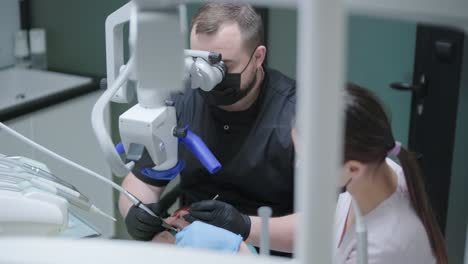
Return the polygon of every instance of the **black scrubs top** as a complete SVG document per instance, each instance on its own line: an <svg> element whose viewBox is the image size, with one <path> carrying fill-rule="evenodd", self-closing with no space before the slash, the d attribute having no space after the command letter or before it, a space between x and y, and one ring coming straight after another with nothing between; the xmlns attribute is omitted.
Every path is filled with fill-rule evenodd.
<svg viewBox="0 0 468 264"><path fill-rule="evenodd" d="M189 150L180 144L179 151L179 158L185 160L187 164L181 174L182 204L187 205L197 201L211 199L218 194L218 200L231 204L244 214L257 215L257 209L262 206L268 206L272 208L274 216L281 216L293 213L294 169L294 153L291 136L291 124L296 104L295 81L275 70L267 69L258 99L248 110L240 112L227 112L215 106L207 105L197 90L188 90L183 94L177 95L173 98L176 104L178 123L180 127L188 124L193 132L200 136L221 163L222 169L212 176ZM155 181L142 175L138 171L143 166L135 166L134 174L141 180L150 184L162 186L164 182Z"/></svg>

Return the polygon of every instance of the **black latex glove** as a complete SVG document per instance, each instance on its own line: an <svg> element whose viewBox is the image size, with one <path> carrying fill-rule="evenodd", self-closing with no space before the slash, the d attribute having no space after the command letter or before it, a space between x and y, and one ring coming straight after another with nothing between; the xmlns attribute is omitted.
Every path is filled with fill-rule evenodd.
<svg viewBox="0 0 468 264"><path fill-rule="evenodd" d="M135 239L138 240L148 241L152 239L155 235L165 230L160 219L150 215L142 209L133 205L129 210L125 220L126 225L128 233ZM163 212L158 203L154 203L145 205L150 209L157 215L164 217Z"/></svg>
<svg viewBox="0 0 468 264"><path fill-rule="evenodd" d="M220 201L212 200L208 200L204 201L198 202L192 204L189 214L184 217L188 222L192 222L197 220L202 221L209 224L220 227L242 236L244 240L247 239L250 233L251 223L249 216L242 214L235 208L231 205Z"/></svg>

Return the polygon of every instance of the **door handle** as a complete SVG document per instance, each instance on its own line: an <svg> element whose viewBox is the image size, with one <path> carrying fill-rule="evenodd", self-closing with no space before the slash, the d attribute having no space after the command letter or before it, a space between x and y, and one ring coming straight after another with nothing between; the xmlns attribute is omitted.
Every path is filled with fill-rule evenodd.
<svg viewBox="0 0 468 264"><path fill-rule="evenodd" d="M415 84L411 84L402 82L394 82L390 83L390 87L393 89L401 91L410 91L414 92L414 94L418 99L422 99L427 96L428 92L427 85L427 81L425 75L423 74L420 79L418 83Z"/></svg>
<svg viewBox="0 0 468 264"><path fill-rule="evenodd" d="M420 78L418 83L414 84L412 84L401 82L394 82L390 83L390 87L393 89L400 91L412 91L414 96L416 100L416 110L418 115L420 116L423 114L424 106L424 99L428 94L428 89L426 77L423 73Z"/></svg>
<svg viewBox="0 0 468 264"><path fill-rule="evenodd" d="M396 90L405 91L412 91L414 90L414 86L408 83L400 82L392 82L390 85L390 87Z"/></svg>

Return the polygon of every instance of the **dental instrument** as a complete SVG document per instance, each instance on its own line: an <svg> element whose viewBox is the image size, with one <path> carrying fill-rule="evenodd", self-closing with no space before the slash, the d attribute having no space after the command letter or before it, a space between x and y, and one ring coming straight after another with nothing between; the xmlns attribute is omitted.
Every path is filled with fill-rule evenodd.
<svg viewBox="0 0 468 264"><path fill-rule="evenodd" d="M29 173L40 177L46 179L53 181L59 184L67 187L76 191L76 187L54 175L46 170L48 168L40 168L43 164L31 159L25 157L15 156L10 156L0 155L0 172L4 168L22 167L25 171Z"/></svg>
<svg viewBox="0 0 468 264"><path fill-rule="evenodd" d="M24 162L22 166L26 169L32 171L36 175L45 179L48 179L58 183L71 189L76 190L77 190L76 187L69 183L44 170L40 168L34 166ZM16 157L11 157L12 159Z"/></svg>
<svg viewBox="0 0 468 264"><path fill-rule="evenodd" d="M19 178L26 180L37 178L37 179L47 181L54 185L57 188L63 190L72 194L85 200L90 200L81 193L72 185L50 173L45 170L35 167L24 162L31 162L32 160L22 157L0 157L0 175ZM33 170L30 168L36 168ZM40 170L40 173L37 172Z"/></svg>

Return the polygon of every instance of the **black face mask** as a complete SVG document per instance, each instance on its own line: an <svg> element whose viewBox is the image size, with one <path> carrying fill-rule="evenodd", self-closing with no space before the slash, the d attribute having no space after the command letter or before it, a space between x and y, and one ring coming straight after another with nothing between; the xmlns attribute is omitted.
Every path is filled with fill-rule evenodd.
<svg viewBox="0 0 468 264"><path fill-rule="evenodd" d="M231 105L237 102L246 96L253 88L256 82L257 72L255 70L254 77L245 89L241 90L241 74L245 71L247 67L250 63L253 57L254 53L252 53L248 63L240 73L227 73L224 79L210 91L208 92L198 89L199 92L208 104L218 106Z"/></svg>

